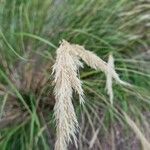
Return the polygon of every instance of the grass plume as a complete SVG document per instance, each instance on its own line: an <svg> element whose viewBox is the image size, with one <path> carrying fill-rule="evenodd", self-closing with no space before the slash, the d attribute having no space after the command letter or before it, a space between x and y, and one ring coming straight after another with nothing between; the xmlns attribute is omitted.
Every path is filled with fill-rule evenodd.
<svg viewBox="0 0 150 150"><path fill-rule="evenodd" d="M106 86L107 94L109 95L110 99L110 103L113 104L113 97L114 99L113 90L112 84L113 80L112 82L113 79L110 73L106 74ZM114 70L114 59L112 55L113 54L110 54L108 60L108 66L113 68Z"/></svg>
<svg viewBox="0 0 150 150"><path fill-rule="evenodd" d="M83 66L79 59L80 58L88 65L92 68L101 70L106 74L107 78L113 77L117 81L122 84L126 84L125 82L120 79L118 75L115 71L113 65L113 60L112 56L110 56L108 64L105 62L95 54L92 52L85 50L84 47L78 45L72 44L64 40L63 40L57 50L57 54L56 61L53 67L53 71L55 77L54 84L55 82L55 87L54 91L56 102L54 109L54 112L56 120L57 140L56 138L55 150L62 150L62 146L64 150L68 149L67 148L67 146L71 140L72 136L76 144L76 134L78 127L78 123L73 104L72 103L72 99L73 89L79 94L80 102L84 102L83 97L84 96L82 87L82 83L78 77L78 73L79 67L83 67ZM112 89L112 85L110 85L110 81L106 81L109 83L107 84L111 101L112 103L113 94Z"/></svg>
<svg viewBox="0 0 150 150"><path fill-rule="evenodd" d="M72 99L73 89L75 89L79 95L81 101L83 102L83 91L81 86L81 82L78 78L77 75L78 67L82 65L78 59L78 58L74 56L74 57L71 56L70 51L71 50L69 46L65 44L65 41L63 41L60 46L57 50L57 56L55 64L53 67L53 71L55 72L55 81L54 79L55 85L55 90L54 90L56 102L54 109L55 117L56 117L57 131L57 137L55 146L55 150L66 150L68 144L71 140L71 135L76 143L76 134L75 136L78 127L78 123L77 119L72 102Z"/></svg>

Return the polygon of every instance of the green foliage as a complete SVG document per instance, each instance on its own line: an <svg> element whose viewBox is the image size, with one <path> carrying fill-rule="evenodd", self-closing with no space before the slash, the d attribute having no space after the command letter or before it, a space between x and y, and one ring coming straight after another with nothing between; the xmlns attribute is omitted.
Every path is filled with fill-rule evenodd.
<svg viewBox="0 0 150 150"><path fill-rule="evenodd" d="M145 135L146 125L148 121L148 117L144 114L149 113L150 107L150 66L149 68L150 62L145 57L146 52L149 48L150 43L149 38L150 28L147 26L148 22L147 20L142 21L141 17L149 13L149 8L150 4L145 2L126 0L53 0L2 0L0 3L0 54L10 67L23 62L30 62L29 53L40 56L47 62L53 62L55 57L55 51L59 44L60 40L65 39L70 42L84 45L86 49L93 51L106 60L109 53L112 52L116 60L116 70L120 75L121 78L134 85L134 88L129 89L114 84L114 91L115 97L113 106L109 103L109 99L103 87L105 86L105 79L103 75L98 75L101 73L87 68L81 71L81 78L83 81L83 87L85 91L86 99L85 107L80 107L78 101L74 101L81 126L83 135L89 140L87 133L87 129L92 130L91 136L95 134L98 124L102 125L100 132L98 135L98 141L103 142L102 138L110 134L109 131L118 124L121 125L121 131L124 136L130 136L130 130L125 122L125 118L122 112L125 112L132 117L139 126ZM18 98L18 100L29 113L29 119L17 126L4 129L0 132L0 149L9 150L45 149L53 148L54 144L53 142L54 136L51 140L45 132L47 128L45 124L41 123L41 117L36 112L36 108L34 103L37 99L37 94L31 91L25 95L9 79L6 69L0 64L0 83L5 84L8 90L5 96L0 96L0 104L6 101L6 95L10 92L14 93ZM53 132L52 135L55 130L53 119L53 112L51 109L48 113L48 124ZM131 144L126 148L126 144L124 142L123 149L131 149ZM88 123L84 125L82 115ZM87 148L88 150L89 144L83 144ZM53 144L49 144L49 139ZM84 143L84 137L81 141Z"/></svg>

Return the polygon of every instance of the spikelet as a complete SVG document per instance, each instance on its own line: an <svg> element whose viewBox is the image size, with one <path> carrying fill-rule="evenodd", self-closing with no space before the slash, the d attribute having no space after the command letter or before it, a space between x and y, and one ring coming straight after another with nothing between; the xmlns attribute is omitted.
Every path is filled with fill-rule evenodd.
<svg viewBox="0 0 150 150"><path fill-rule="evenodd" d="M74 55L76 55L80 57L87 65L96 70L100 70L104 72L105 74L109 74L120 84L127 86L132 86L128 83L123 81L119 78L119 76L113 68L111 67L104 61L95 54L92 52L87 50L86 51L84 47L76 44L72 44L73 49L72 47L73 51L74 49Z"/></svg>
<svg viewBox="0 0 150 150"><path fill-rule="evenodd" d="M83 91L81 85L81 81L78 79L77 74L79 67L82 66L77 56L72 56L70 50L71 52L71 48L69 44L68 45L66 41L63 41L60 46L57 50L57 56L56 61L53 67L53 71L55 74L55 78L54 83L55 81L55 87L54 91L56 102L54 108L54 113L56 120L56 126L57 137L55 145L55 150L66 150L67 148L68 143L71 142L71 136L73 139L75 143L76 141L76 134L78 127L78 123L74 109L72 102L72 98L73 88L79 94L80 100L82 103L83 101Z"/></svg>
<svg viewBox="0 0 150 150"><path fill-rule="evenodd" d="M113 99L114 95L113 94L113 90L112 85L113 79L110 73L109 73L107 74L106 75L106 86L107 94L108 94L110 99L110 103L113 104ZM108 64L107 62L108 66L108 67L112 67L114 70L114 59L112 55L110 53L108 60Z"/></svg>

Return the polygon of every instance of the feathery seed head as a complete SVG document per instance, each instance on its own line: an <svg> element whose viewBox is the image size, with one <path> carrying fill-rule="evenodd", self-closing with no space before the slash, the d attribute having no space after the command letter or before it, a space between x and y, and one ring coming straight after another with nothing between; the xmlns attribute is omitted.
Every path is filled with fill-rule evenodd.
<svg viewBox="0 0 150 150"><path fill-rule="evenodd" d="M85 102L84 101L83 96L84 98L84 93L82 87L82 83L80 79L78 77L78 71L80 67L84 67L80 60L80 58L89 66L94 69L103 71L107 77L107 84L106 82L107 89L108 95L109 93L111 104L113 101L112 78L113 78L119 83L125 85L127 85L127 83L121 80L118 75L114 69L114 61L112 56L110 54L108 64L92 52L87 50L82 46L75 44L71 44L68 42L64 40L62 40L58 49L57 50L57 54L56 61L53 67L53 72L55 77L54 81L55 85L54 91L56 102L54 109L54 114L56 119L57 131L57 138L55 146L55 150L66 150L68 145L71 140L71 136L76 144L76 133L78 129L78 123L74 108L72 102L72 98L73 90L78 93L80 100L81 103Z"/></svg>
<svg viewBox="0 0 150 150"><path fill-rule="evenodd" d="M81 65L82 67L82 64L77 56L73 56L70 52L72 49L71 45L67 42L68 41L63 40L60 46L57 50L57 54L56 61L53 67L53 71L55 75L55 80L54 78L55 86L54 92L55 96L56 102L54 109L54 114L56 119L57 129L57 138L55 146L55 150L62 150L62 149L66 150L67 148L67 144L71 141L71 137L73 137L74 142L76 142L76 137L75 135L77 131L78 127L78 123L74 108L72 102L72 97L73 89L79 94L80 100L81 102L85 101L83 99L83 90L81 86L82 84L78 77L78 70Z"/></svg>

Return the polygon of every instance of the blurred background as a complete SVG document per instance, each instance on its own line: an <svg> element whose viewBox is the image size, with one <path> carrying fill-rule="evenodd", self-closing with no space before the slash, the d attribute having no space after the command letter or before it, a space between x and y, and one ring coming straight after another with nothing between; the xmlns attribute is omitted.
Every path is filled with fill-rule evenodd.
<svg viewBox="0 0 150 150"><path fill-rule="evenodd" d="M55 120L53 114L53 109L55 102L53 91L53 78L51 74L53 65L56 57L56 50L61 40L64 39L70 42L82 45L88 50L92 51L107 62L110 53L114 55L116 71L122 79L134 85L133 89L114 84L113 83L114 99L113 105L110 104L109 97L105 90L105 75L99 71L94 71L85 65L85 68L80 71L81 80L83 81L83 88L85 92L85 107L82 108L79 104L78 97L74 93L74 105L80 126L80 130L77 135L78 143L78 148L75 148L74 144L70 143L68 149L72 150L76 149L83 150L149 150L150 140L150 0L41 0L0 0L0 150L43 150L54 149L54 145L56 134Z"/></svg>

